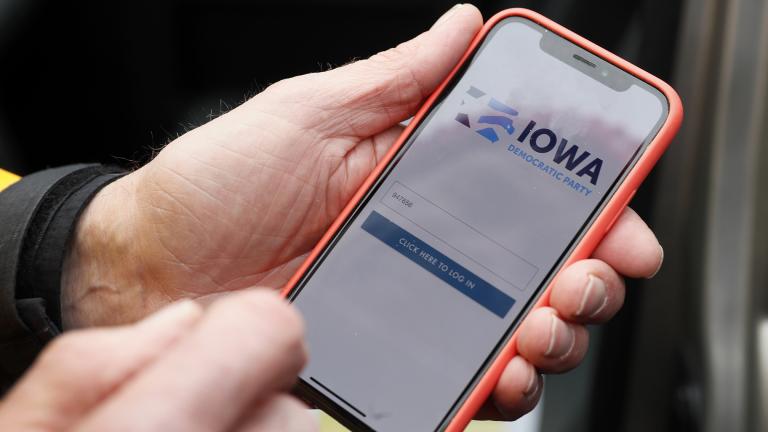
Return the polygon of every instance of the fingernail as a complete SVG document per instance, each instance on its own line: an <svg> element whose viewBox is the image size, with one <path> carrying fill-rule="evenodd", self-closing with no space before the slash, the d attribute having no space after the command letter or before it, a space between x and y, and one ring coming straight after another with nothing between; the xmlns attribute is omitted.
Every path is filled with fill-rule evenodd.
<svg viewBox="0 0 768 432"><path fill-rule="evenodd" d="M578 317L593 317L600 313L606 305L608 300L606 286L605 282L601 278L589 273L587 283L583 291L579 307L575 315Z"/></svg>
<svg viewBox="0 0 768 432"><path fill-rule="evenodd" d="M535 368L520 356L515 356L510 362L504 373L512 373L517 376L523 376L527 374L527 378L525 386L522 390L522 397L523 401L531 401L537 396L540 390L541 380L538 373ZM502 399L492 398L494 404L500 414L505 418L511 419L516 418L521 414L517 410L520 406L509 406L509 401L503 404ZM511 408L512 412L509 411Z"/></svg>
<svg viewBox="0 0 768 432"><path fill-rule="evenodd" d="M660 260L657 269L646 279L651 279L655 277L658 274L662 267L664 260L664 251L663 247L659 244L660 254Z"/></svg>
<svg viewBox="0 0 768 432"><path fill-rule="evenodd" d="M523 396L527 399L529 399L534 396L535 396L538 391L539 381L538 374L533 367L529 368L530 372L530 376L529 381L526 388L523 392Z"/></svg>
<svg viewBox="0 0 768 432"><path fill-rule="evenodd" d="M455 14L455 12L463 5L461 4L457 4L453 6L447 11L435 22L431 28L435 28L449 20L451 16Z"/></svg>
<svg viewBox="0 0 768 432"><path fill-rule="evenodd" d="M566 356L571 352L575 345L575 333L573 329L568 327L564 322L554 315L551 315L550 334L548 347L544 354L545 356L558 359Z"/></svg>

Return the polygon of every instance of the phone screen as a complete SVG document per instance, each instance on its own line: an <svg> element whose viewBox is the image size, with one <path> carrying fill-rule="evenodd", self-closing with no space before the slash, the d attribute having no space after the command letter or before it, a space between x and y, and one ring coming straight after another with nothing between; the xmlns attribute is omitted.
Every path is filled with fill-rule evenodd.
<svg viewBox="0 0 768 432"><path fill-rule="evenodd" d="M414 131L386 171L293 291L291 297L305 318L310 361L300 377L303 384L348 413L354 423L382 431L433 430L440 427L466 395L543 288L666 118L667 101L658 90L527 19L513 16L495 26L420 125Z"/></svg>

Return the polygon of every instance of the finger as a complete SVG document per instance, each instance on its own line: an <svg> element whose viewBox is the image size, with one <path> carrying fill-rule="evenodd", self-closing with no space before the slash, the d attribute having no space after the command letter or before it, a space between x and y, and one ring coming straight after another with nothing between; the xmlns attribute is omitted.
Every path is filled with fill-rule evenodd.
<svg viewBox="0 0 768 432"><path fill-rule="evenodd" d="M268 399L262 402L254 409L248 412L243 420L235 427L230 430L234 432L310 432L318 429L317 422L311 415L306 406L293 397L283 394Z"/></svg>
<svg viewBox="0 0 768 432"><path fill-rule="evenodd" d="M636 278L640 277L651 278L660 270L663 260L663 250L654 234L641 218L631 208L626 208L622 214L594 252L593 257L604 261L623 275Z"/></svg>
<svg viewBox="0 0 768 432"><path fill-rule="evenodd" d="M66 430L83 415L140 369L149 364L177 342L189 328L194 326L201 315L201 308L189 300L179 302L162 310L137 324L123 327L75 331L62 335L53 341L0 406L3 413L0 417L5 420L12 418L23 423L41 425L40 430ZM17 430L2 423L0 430Z"/></svg>
<svg viewBox="0 0 768 432"><path fill-rule="evenodd" d="M378 133L407 118L439 84L457 63L482 25L481 13L473 5L457 5L446 13L432 28L413 39L365 60L358 61L330 71L307 75L280 82L267 89L264 96L279 95L278 100L288 101L282 114L291 114L295 117L296 101L301 101L302 109L312 109L311 114L302 116L302 122L315 122L309 127L322 129L330 135L365 137Z"/></svg>
<svg viewBox="0 0 768 432"><path fill-rule="evenodd" d="M518 353L539 370L546 373L558 373L567 371L578 365L583 358L588 347L588 332L584 326L566 322L559 317L555 309L548 307L544 307L535 310L525 319L518 333Z"/></svg>
<svg viewBox="0 0 768 432"><path fill-rule="evenodd" d="M229 429L240 417L244 409L291 386L304 363L306 356L302 340L302 324L297 312L273 292L263 289L242 292L228 297L210 306L192 333L183 339L166 354L124 386L81 425L82 430L90 431L113 430L117 424L121 430L156 430L213 431Z"/></svg>
<svg viewBox="0 0 768 432"><path fill-rule="evenodd" d="M614 316L623 304L625 296L625 288L623 280L609 265L602 261L595 259L589 259L576 262L565 269L557 278L551 292L550 299L550 306L556 309L560 317L568 321L588 324L605 322Z"/></svg>
<svg viewBox="0 0 768 432"><path fill-rule="evenodd" d="M543 390L543 378L530 363L520 356L516 356L509 363L504 370L493 392L491 397L478 414L477 418L483 420L515 420L532 410L538 402Z"/></svg>

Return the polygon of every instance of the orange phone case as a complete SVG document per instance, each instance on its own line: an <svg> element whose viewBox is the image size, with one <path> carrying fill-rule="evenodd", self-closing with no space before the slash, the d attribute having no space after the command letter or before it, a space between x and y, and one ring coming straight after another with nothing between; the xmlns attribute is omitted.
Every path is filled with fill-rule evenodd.
<svg viewBox="0 0 768 432"><path fill-rule="evenodd" d="M528 9L512 8L503 11L493 16L475 37L460 61L419 110L407 127L379 164L365 181L298 270L284 287L282 294L287 297L302 276L327 245L411 134L420 123L457 72L493 27L503 19L515 16L527 18L646 82L661 91L668 101L668 116L655 137L601 212L547 287L540 294L532 309L548 305L550 291L561 270L575 261L588 258L605 234L612 226L634 195L637 189L661 156L679 128L683 115L682 103L674 89L662 80L541 15ZM491 393L506 365L515 356L517 336L513 334L508 343L502 348L466 399L446 425L444 430L451 432L463 430Z"/></svg>

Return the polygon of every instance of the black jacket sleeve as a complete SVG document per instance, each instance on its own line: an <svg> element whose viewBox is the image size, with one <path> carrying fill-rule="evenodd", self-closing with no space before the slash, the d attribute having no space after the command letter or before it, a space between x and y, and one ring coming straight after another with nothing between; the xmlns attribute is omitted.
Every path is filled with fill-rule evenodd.
<svg viewBox="0 0 768 432"><path fill-rule="evenodd" d="M0 392L5 392L24 372L47 342L61 332L60 287L63 260L79 216L90 200L102 187L122 175L120 169L98 165L72 165L39 172L26 176L0 193Z"/></svg>

